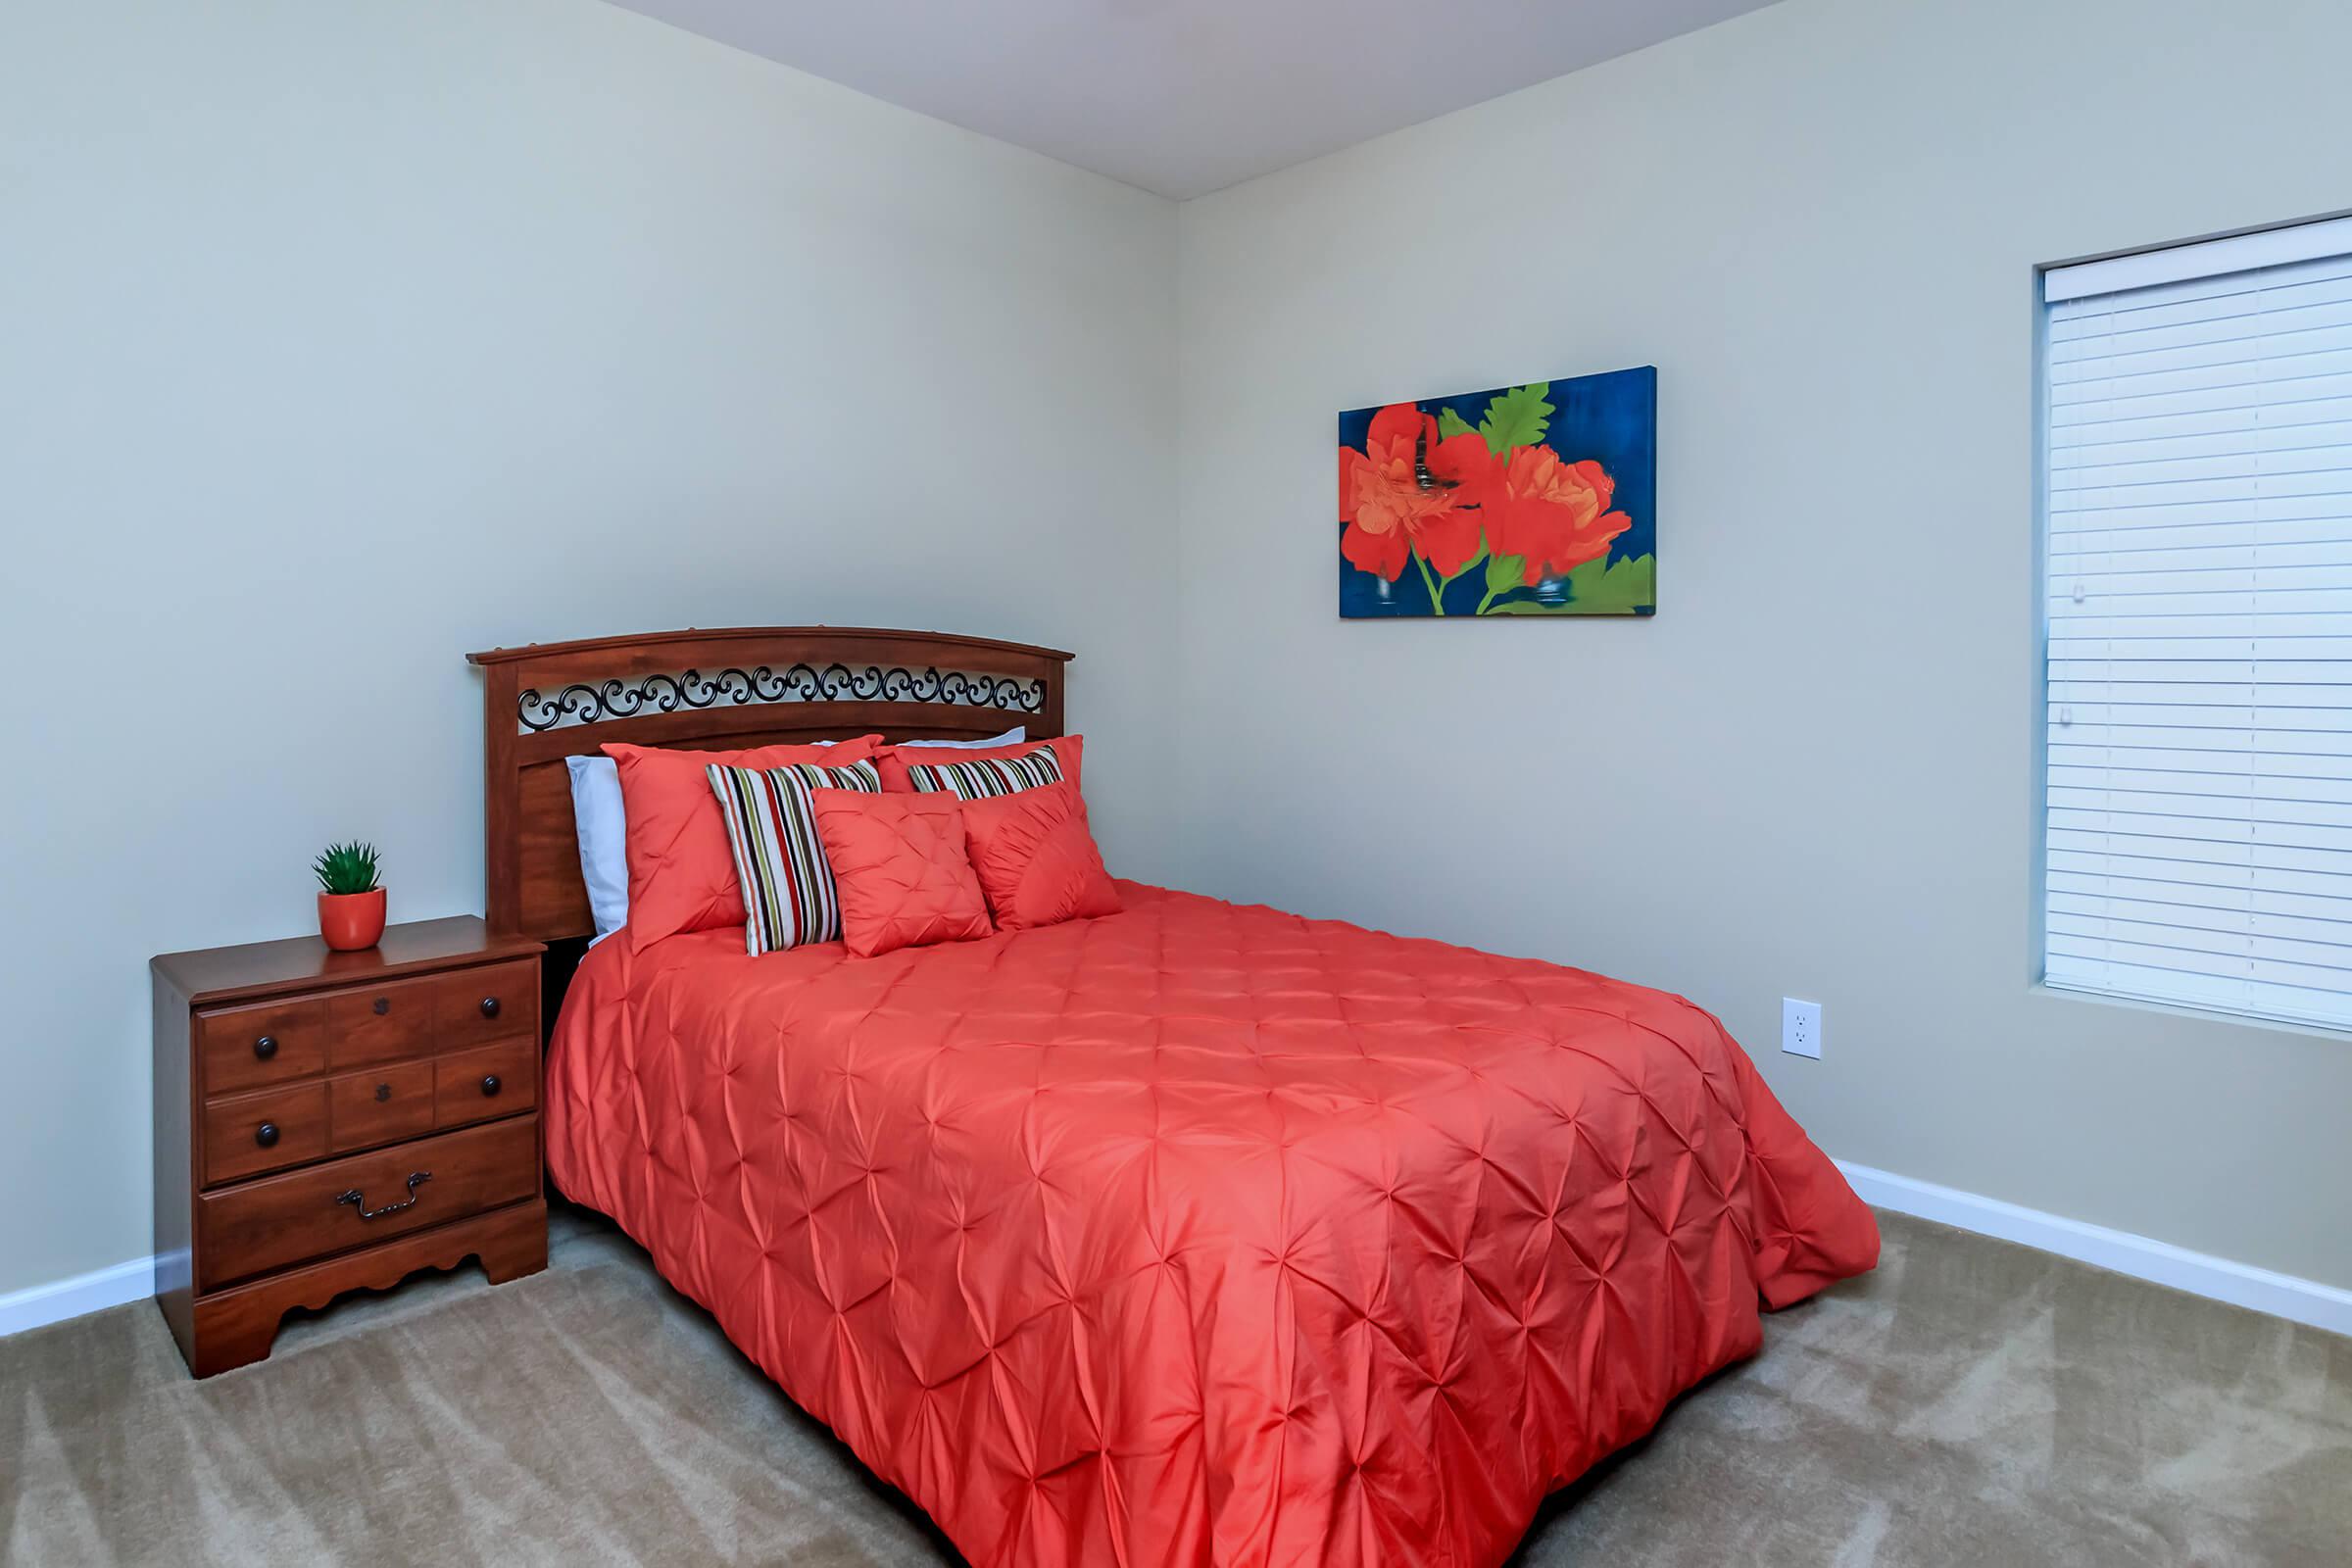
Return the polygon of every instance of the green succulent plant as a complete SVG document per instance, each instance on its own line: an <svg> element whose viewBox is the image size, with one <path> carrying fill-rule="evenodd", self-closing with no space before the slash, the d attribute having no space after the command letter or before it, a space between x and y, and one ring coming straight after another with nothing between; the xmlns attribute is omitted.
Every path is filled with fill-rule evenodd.
<svg viewBox="0 0 2352 1568"><path fill-rule="evenodd" d="M351 895L371 892L378 886L378 852L373 845L355 842L330 845L315 861L314 868L322 890L331 895Z"/></svg>

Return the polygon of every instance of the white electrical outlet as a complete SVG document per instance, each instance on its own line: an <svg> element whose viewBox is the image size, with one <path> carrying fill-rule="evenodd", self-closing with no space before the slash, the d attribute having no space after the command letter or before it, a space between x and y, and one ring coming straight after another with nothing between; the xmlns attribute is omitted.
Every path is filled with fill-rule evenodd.
<svg viewBox="0 0 2352 1568"><path fill-rule="evenodd" d="M1816 1059L1822 1056L1822 1007L1819 1003L1784 998L1782 1050L1786 1053Z"/></svg>

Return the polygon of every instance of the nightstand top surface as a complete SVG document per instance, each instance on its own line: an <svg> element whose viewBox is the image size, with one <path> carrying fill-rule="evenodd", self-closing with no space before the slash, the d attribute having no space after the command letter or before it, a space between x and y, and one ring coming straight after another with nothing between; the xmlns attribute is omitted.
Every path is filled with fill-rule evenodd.
<svg viewBox="0 0 2352 1568"><path fill-rule="evenodd" d="M493 934L480 916L465 915L388 925L376 947L359 952L332 952L317 935L163 955L152 959L151 969L195 1004L250 1000L533 955L543 952L543 944L527 936Z"/></svg>

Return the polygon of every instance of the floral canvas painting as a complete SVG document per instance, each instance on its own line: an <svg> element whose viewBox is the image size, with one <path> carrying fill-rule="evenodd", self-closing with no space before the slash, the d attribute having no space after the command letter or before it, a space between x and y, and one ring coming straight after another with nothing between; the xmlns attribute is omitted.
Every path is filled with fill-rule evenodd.
<svg viewBox="0 0 2352 1568"><path fill-rule="evenodd" d="M1352 411L1339 416L1340 607L1342 617L1505 615L1648 615L1655 611L1655 370L1645 368Z"/></svg>

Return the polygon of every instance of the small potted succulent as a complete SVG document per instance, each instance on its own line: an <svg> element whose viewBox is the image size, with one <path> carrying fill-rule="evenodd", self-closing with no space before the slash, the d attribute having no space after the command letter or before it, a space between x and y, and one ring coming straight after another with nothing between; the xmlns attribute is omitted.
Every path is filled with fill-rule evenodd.
<svg viewBox="0 0 2352 1568"><path fill-rule="evenodd" d="M332 844L316 859L314 867L321 889L318 899L320 934L329 950L358 951L373 947L381 937L386 921L386 895L378 880L378 851L368 843Z"/></svg>

